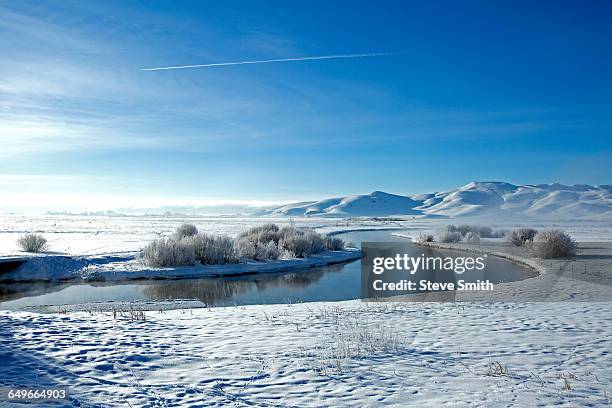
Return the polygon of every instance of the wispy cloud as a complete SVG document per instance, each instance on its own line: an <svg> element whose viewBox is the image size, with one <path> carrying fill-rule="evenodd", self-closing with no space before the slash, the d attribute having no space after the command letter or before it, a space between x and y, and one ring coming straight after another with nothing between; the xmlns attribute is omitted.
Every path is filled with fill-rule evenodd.
<svg viewBox="0 0 612 408"><path fill-rule="evenodd" d="M332 59L355 58L363 58L398 55L397 52L382 52L377 53L345 54L319 56L301 57L277 59L259 60L216 63L190 65L176 66L145 68L141 68L142 71L149 71L172 70L177 69L200 68L227 66L237 65L260 64L270 63L291 62L301 61L324 60Z"/></svg>

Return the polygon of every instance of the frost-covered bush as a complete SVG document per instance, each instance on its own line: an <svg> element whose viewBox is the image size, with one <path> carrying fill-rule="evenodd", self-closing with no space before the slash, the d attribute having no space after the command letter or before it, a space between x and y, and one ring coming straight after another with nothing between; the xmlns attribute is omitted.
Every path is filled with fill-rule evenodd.
<svg viewBox="0 0 612 408"><path fill-rule="evenodd" d="M282 229L283 234L279 242L279 246L280 248L293 253L299 258L307 258L313 254L320 252L325 248L325 243L321 235L312 230L306 230L288 227L288 229Z"/></svg>
<svg viewBox="0 0 612 408"><path fill-rule="evenodd" d="M343 240L339 238L331 236L326 236L325 239L325 248L326 250L337 251L345 249L345 244Z"/></svg>
<svg viewBox="0 0 612 408"><path fill-rule="evenodd" d="M42 235L35 233L29 233L19 237L17 240L17 245L25 252L43 252L48 248L47 241Z"/></svg>
<svg viewBox="0 0 612 408"><path fill-rule="evenodd" d="M255 251L254 259L260 261L271 260L275 260L279 258L280 252L277 244L273 241L268 241L267 243L260 245L256 248L256 253Z"/></svg>
<svg viewBox="0 0 612 408"><path fill-rule="evenodd" d="M493 231L490 237L491 238L502 238L506 236L509 232L507 229L499 228L498 228L494 230ZM482 234L481 237L483 237Z"/></svg>
<svg viewBox="0 0 612 408"><path fill-rule="evenodd" d="M519 228L513 230L508 234L506 235L506 239L512 244L516 246L525 246L527 242L531 242L534 238L538 232L537 230L530 228Z"/></svg>
<svg viewBox="0 0 612 408"><path fill-rule="evenodd" d="M237 259L254 259L257 252L256 246L246 237L238 237L234 242L234 248Z"/></svg>
<svg viewBox="0 0 612 408"><path fill-rule="evenodd" d="M335 238L326 239L313 230L307 229L301 229L291 226L287 226L280 228L274 224L266 224L253 227L242 233L237 236L235 244L236 255L241 259L248 258L260 260L276 259L290 256L304 258L327 249L336 248L331 250L344 249L342 240Z"/></svg>
<svg viewBox="0 0 612 408"><path fill-rule="evenodd" d="M217 236L200 233L192 237L183 239L193 240L196 260L203 264L218 264L233 263L238 262L234 247L234 240L226 236Z"/></svg>
<svg viewBox="0 0 612 408"><path fill-rule="evenodd" d="M479 243L480 241L480 235L477 233L472 231L468 231L463 237L463 241L465 242L472 243Z"/></svg>
<svg viewBox="0 0 612 408"><path fill-rule="evenodd" d="M186 223L182 224L176 228L175 234L174 234L176 238L180 239L182 238L196 236L194 235L198 234L198 230L196 226L192 224Z"/></svg>
<svg viewBox="0 0 612 408"><path fill-rule="evenodd" d="M315 254L321 252L325 249L325 240L320 234L313 230L308 229L304 231L304 235L305 239L309 242L310 248L310 253Z"/></svg>
<svg viewBox="0 0 612 408"><path fill-rule="evenodd" d="M197 233L197 228L189 224L182 224L172 237L151 242L143 250L141 256L144 263L150 266L163 267L171 266L192 265L197 261L203 264L221 264L232 263L250 259L261 261L281 259L306 258L324 250L344 250L344 242L338 238L329 237L325 238L313 230L290 227L279 228L276 224L266 224L251 228L238 235L235 239L225 236L219 236Z"/></svg>
<svg viewBox="0 0 612 408"><path fill-rule="evenodd" d="M195 253L195 249L193 239L187 238L180 239L172 238L163 238L154 240L145 246L141 253L141 259L145 265L155 267L166 267L194 265L196 260Z"/></svg>
<svg viewBox="0 0 612 408"><path fill-rule="evenodd" d="M473 226L463 224L456 227L456 231L457 231L463 236L465 236L468 232L472 231Z"/></svg>
<svg viewBox="0 0 612 408"><path fill-rule="evenodd" d="M470 231L476 234L482 238L493 238L498 237L498 234L494 231L492 227L484 225L469 225L463 224L465 225L460 225L456 227L456 231L460 232L464 238ZM450 226L453 227L455 226Z"/></svg>
<svg viewBox="0 0 612 408"><path fill-rule="evenodd" d="M423 243L434 242L434 236L430 234L422 234L422 233L418 235L416 241L421 244Z"/></svg>
<svg viewBox="0 0 612 408"><path fill-rule="evenodd" d="M271 241L278 243L280 236L280 228L275 224L271 223L267 223L262 225L253 227L245 231L238 235L238 238L248 238L252 243L256 245L261 244L265 244Z"/></svg>
<svg viewBox="0 0 612 408"><path fill-rule="evenodd" d="M241 259L254 259L259 261L272 260L278 259L281 254L278 244L282 235L281 229L275 224L270 223L253 227L243 232L238 235L234 244L237 257Z"/></svg>
<svg viewBox="0 0 612 408"><path fill-rule="evenodd" d="M572 258L578 253L578 246L575 240L570 236L564 232L559 230L546 230L538 232L533 241L529 246L529 250L531 254L539 258L547 259L552 258Z"/></svg>
<svg viewBox="0 0 612 408"><path fill-rule="evenodd" d="M479 238L493 238L495 237L495 233L492 227L488 226L480 225L475 225L471 227L471 231L479 236Z"/></svg>
<svg viewBox="0 0 612 408"><path fill-rule="evenodd" d="M457 229L454 225L447 225L442 227L441 227L436 230L436 241L444 243L453 243L461 241L462 237L461 233Z"/></svg>
<svg viewBox="0 0 612 408"><path fill-rule="evenodd" d="M297 258L297 255L294 253L285 249L281 248L279 248L279 258L277 259L285 260L289 260Z"/></svg>

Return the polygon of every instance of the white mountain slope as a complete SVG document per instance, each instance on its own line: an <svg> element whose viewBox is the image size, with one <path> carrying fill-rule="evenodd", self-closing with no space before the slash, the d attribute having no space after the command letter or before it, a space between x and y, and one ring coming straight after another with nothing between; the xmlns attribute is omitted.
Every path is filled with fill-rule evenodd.
<svg viewBox="0 0 612 408"><path fill-rule="evenodd" d="M421 201L415 200L409 197L391 194L379 191L375 191L367 195L360 195L332 198L319 201L304 202L286 205L266 211L266 215L287 216L336 216L340 217L347 216L384 216L397 214L408 215L421 215L421 211L412 209L422 204Z"/></svg>
<svg viewBox="0 0 612 408"><path fill-rule="evenodd" d="M332 198L320 201L304 202L286 205L264 211L263 215L280 216L325 216L336 217L359 216L382 216L403 215L429 217L490 217L568 219L612 219L612 185L601 186L548 184L536 185L517 185L501 182L472 182L462 187L444 192L403 196L376 191L371 194Z"/></svg>

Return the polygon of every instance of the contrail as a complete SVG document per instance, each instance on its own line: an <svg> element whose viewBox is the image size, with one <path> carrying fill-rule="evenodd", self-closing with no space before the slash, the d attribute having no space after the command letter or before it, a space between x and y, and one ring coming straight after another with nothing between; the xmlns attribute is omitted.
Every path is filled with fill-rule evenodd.
<svg viewBox="0 0 612 408"><path fill-rule="evenodd" d="M238 65L272 63L298 61L323 60L329 59L352 58L361 58L383 56L389 56L399 54L396 52L387 52L383 53L369 53L355 54L333 55L291 58L247 61L230 62L192 65L176 66L148 68L141 68L142 71L148 71L171 70L178 69L199 68L223 66Z"/></svg>

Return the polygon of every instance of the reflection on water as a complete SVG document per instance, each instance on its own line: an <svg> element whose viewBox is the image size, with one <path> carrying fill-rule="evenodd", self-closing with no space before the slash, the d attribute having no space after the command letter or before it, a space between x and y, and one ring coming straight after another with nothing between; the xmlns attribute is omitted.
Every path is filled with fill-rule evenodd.
<svg viewBox="0 0 612 408"><path fill-rule="evenodd" d="M232 277L217 277L176 280L144 280L124 282L93 282L85 284L17 283L0 285L0 309L20 309L25 307L38 306L72 304L107 301L170 300L198 300L208 305L258 304L309 301L342 300L356 298L359 293L359 260L345 264L338 264L296 272L260 274Z"/></svg>
<svg viewBox="0 0 612 408"><path fill-rule="evenodd" d="M119 301L195 299L211 305L256 304L319 301L333 301L354 299L360 296L360 261L349 262L295 272L266 274L258 274L235 277L221 277L178 280L150 280L119 282L65 283L28 283L0 284L0 309L20 309L32 306L58 305L110 301ZM392 236L389 231L372 231L341 234L342 238L359 246L361 242L407 242L402 238ZM506 280L516 280L526 277L524 268L499 259L499 266L512 278ZM422 248L410 244L413 251L422 252Z"/></svg>
<svg viewBox="0 0 612 408"><path fill-rule="evenodd" d="M316 283L326 274L343 272L345 265L338 264L302 272L297 272L273 274L264 274L257 276L252 275L242 278L218 278L186 280L162 282L144 286L143 295L148 299L155 300L192 299L199 300L209 305L227 304L231 300L239 304L241 298L247 298L249 293L266 293L270 294L282 288L287 297L277 297L277 300L305 300L300 298L293 299L288 295L292 291L298 292Z"/></svg>

